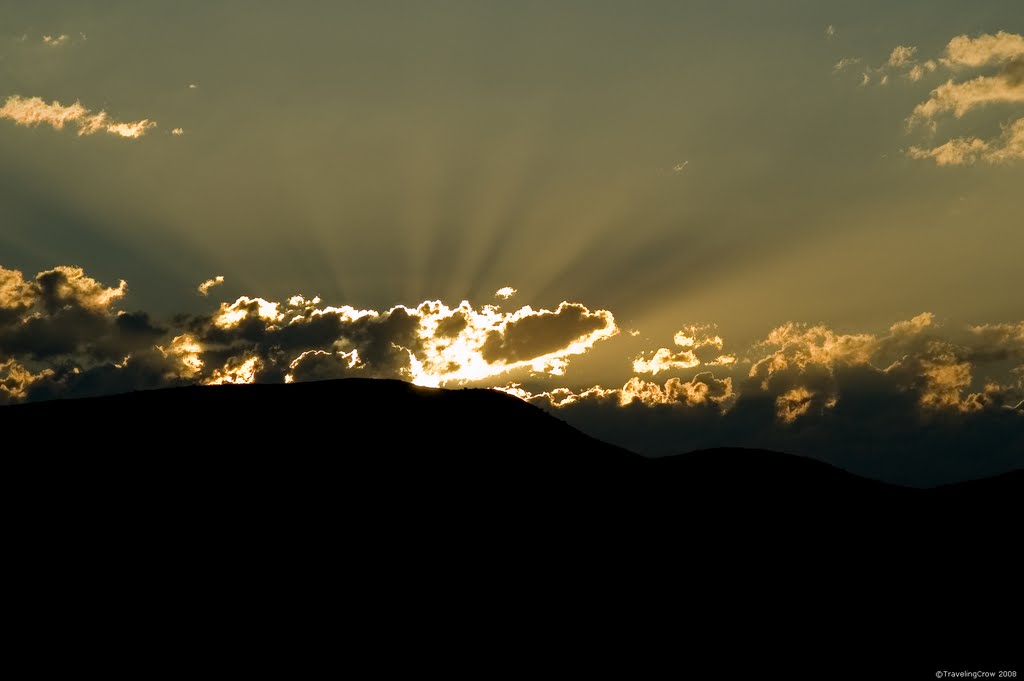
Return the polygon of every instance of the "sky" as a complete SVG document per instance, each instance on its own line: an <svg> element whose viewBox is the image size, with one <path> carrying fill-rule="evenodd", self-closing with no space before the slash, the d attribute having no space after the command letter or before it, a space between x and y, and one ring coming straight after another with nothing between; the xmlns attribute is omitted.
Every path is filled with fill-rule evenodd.
<svg viewBox="0 0 1024 681"><path fill-rule="evenodd" d="M395 377L431 386L501 387L607 439L653 455L722 444L766 445L816 456L876 475L946 481L1023 465L1024 307L1019 291L1024 215L1024 10L1019 0L896 2L336 2L0 2L0 403L197 382L304 380L352 375ZM841 423L867 424L860 399L889 423L876 436L840 437ZM940 448L941 463L888 464ZM963 455L980 437L992 455L980 462Z"/></svg>

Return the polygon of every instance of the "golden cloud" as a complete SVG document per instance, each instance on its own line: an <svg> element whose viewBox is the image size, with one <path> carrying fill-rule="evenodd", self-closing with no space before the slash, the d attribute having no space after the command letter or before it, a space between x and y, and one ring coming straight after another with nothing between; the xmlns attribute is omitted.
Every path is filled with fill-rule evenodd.
<svg viewBox="0 0 1024 681"><path fill-rule="evenodd" d="M912 125L916 125L927 121L942 113L951 111L955 117L960 118L973 109L993 103L1024 103L1024 62L1014 62L1002 72L994 76L981 76L965 82L956 82L950 80L932 91L929 99L916 106L908 122Z"/></svg>
<svg viewBox="0 0 1024 681"><path fill-rule="evenodd" d="M891 53L886 64L890 67L898 68L912 62L917 51L917 47L907 46L897 46Z"/></svg>
<svg viewBox="0 0 1024 681"><path fill-rule="evenodd" d="M542 388L566 372L573 359L620 332L611 312L565 301L552 310L526 307L506 312L493 305L476 307L465 301L454 307L435 301L380 310L325 306L318 297L294 296L282 302L244 296L218 304L213 314L177 317L169 329L152 324L145 312L128 313L115 308L127 293L127 284L105 285L87 275L80 267L59 266L27 279L19 271L0 268L0 397L5 401L199 383L294 382L355 376L401 378L426 386L460 385L520 371L518 378L540 384L541 392L531 392L514 383L503 390L527 400L557 407L594 403L631 408L633 414L645 407L683 408L694 414L760 409L752 403L768 405L768 419L792 424L833 410L849 396L864 401L866 386L923 414L967 413L1018 408L1024 396L1024 322L977 325L948 336L928 313L895 323L881 333L841 333L823 324L783 323L739 356L719 354L724 344L712 326L689 325L673 336L677 348L638 358L637 374L715 366L715 373L705 371L659 383L629 374L620 388Z"/></svg>
<svg viewBox="0 0 1024 681"><path fill-rule="evenodd" d="M35 374L16 361L12 359L5 361L0 361L0 404L22 399L26 396L26 389L37 381L53 376L55 371L48 369L44 369Z"/></svg>
<svg viewBox="0 0 1024 681"><path fill-rule="evenodd" d="M743 386L734 391L734 376L700 373L688 381L674 377L662 385L633 376L620 389L595 386L580 390L562 387L534 393L515 383L499 389L531 402L559 408L590 402L628 406L634 404L645 406L672 405L691 407L715 404L724 414L747 395L770 397L774 405L774 416L781 424L792 424L812 414L821 414L836 407L844 396L840 376L851 371L876 377L891 390L913 394L922 413L971 412L994 406L1012 407L1024 397L1024 365L1018 371L1018 380L1012 384L989 380L980 388L973 388L975 362L1024 357L1024 323L970 326L971 341L961 346L939 336L934 314L926 313L892 324L887 333L838 333L827 326L787 323L772 330L764 340L754 345L742 364L751 364ZM681 332L677 343L684 348L698 345L701 334L691 327ZM655 363L653 358L642 363L645 370ZM734 368L726 364L726 373Z"/></svg>
<svg viewBox="0 0 1024 681"><path fill-rule="evenodd" d="M976 137L952 139L945 143L931 148L913 146L906 151L909 156L916 159L933 159L938 166L966 166L981 161L993 164L1000 164L1024 159L1024 118L1020 118L1005 126L1000 137L990 140L984 140Z"/></svg>
<svg viewBox="0 0 1024 681"><path fill-rule="evenodd" d="M812 405L816 393L805 387L801 386L787 391L776 398L776 412L778 419L784 423L793 423L798 418L808 413Z"/></svg>
<svg viewBox="0 0 1024 681"><path fill-rule="evenodd" d="M222 275L217 275L212 278L204 281L199 284L197 288L198 293L203 296L207 296L210 290L215 287L221 285L225 282L225 277Z"/></svg>
<svg viewBox="0 0 1024 681"><path fill-rule="evenodd" d="M702 361L697 354L698 349L709 347L721 351L724 343L719 335L707 335L714 327L710 325L688 325L675 334L673 340L680 350L676 351L666 348L659 348L648 360L642 355L633 360L633 370L638 373L648 373L655 375L664 371L689 369L700 365ZM721 355L705 364L727 364L735 362L735 357L728 355Z"/></svg>
<svg viewBox="0 0 1024 681"><path fill-rule="evenodd" d="M519 369L553 375L564 373L570 357L586 353L596 343L619 333L612 314L605 310L592 311L578 303L563 302L554 310L535 310L528 306L507 313L490 304L477 309L465 301L453 308L438 301L426 301L415 307L397 306L386 311L328 306L320 307L320 299L295 296L283 303L242 296L231 303L222 303L210 320L209 341L214 344L227 345L250 334L284 338L283 344L300 337L307 345L298 351L320 350L334 356L351 358L354 350L370 376L393 372L419 385L434 386L474 381ZM289 368L294 371L316 361L318 372L328 371L329 358L324 355L295 356L299 364Z"/></svg>
<svg viewBox="0 0 1024 681"><path fill-rule="evenodd" d="M712 405L726 411L736 397L731 377L717 378L710 372L702 372L685 382L678 378L670 378L662 385L633 376L620 388L605 389L598 385L578 391L563 387L533 394L517 383L495 388L524 400L532 402L546 403L553 407L560 408L590 400L611 401L623 407L636 403L647 407L662 406L694 407L704 405Z"/></svg>
<svg viewBox="0 0 1024 681"><path fill-rule="evenodd" d="M993 64L1003 63L1017 59L1024 58L1024 36L1001 31L995 34L984 34L974 38L964 35L954 37L949 43L945 51L944 63L951 66L962 66L975 68Z"/></svg>
<svg viewBox="0 0 1024 681"><path fill-rule="evenodd" d="M36 297L32 286L24 280L22 273L16 270L9 270L0 266L0 309L15 310L23 309L32 305Z"/></svg>
<svg viewBox="0 0 1024 681"><path fill-rule="evenodd" d="M9 96L0 110L0 118L10 119L18 125L30 127L46 124L60 131L70 122L78 127L78 135L83 136L102 131L125 138L138 138L145 134L149 128L155 127L156 123L147 119L131 122L119 122L111 120L105 111L94 113L77 101L73 104L66 106L55 100L49 103L38 97L23 98L17 95Z"/></svg>
<svg viewBox="0 0 1024 681"><path fill-rule="evenodd" d="M916 59L916 47L898 46L893 49L884 65L876 69L869 68L864 72L862 86L871 82L873 74L880 74L880 85L888 82L887 70L900 69L908 80L916 82L938 69L940 63L955 72L995 65L999 71L965 80L950 79L932 90L927 99L916 106L907 119L907 130L923 126L933 133L937 131L939 117L948 113L958 120L975 110L997 104L1024 104L1024 36L1002 32L974 37L963 35L955 37L949 42L941 60L929 59L919 63ZM905 152L911 159L931 159L939 166L959 166L970 165L980 161L996 165L1024 159L1024 119L1018 119L1005 124L1001 136L989 139L976 136L956 137L932 146L911 145ZM833 69L839 71L853 63L853 59L843 59Z"/></svg>

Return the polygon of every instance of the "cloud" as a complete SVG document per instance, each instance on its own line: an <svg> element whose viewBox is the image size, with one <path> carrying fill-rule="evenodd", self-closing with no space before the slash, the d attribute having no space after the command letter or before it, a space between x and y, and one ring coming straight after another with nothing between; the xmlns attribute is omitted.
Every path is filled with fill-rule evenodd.
<svg viewBox="0 0 1024 681"><path fill-rule="evenodd" d="M620 388L552 388L535 392L516 384L503 388L599 438L649 454L679 453L699 448L733 446L770 448L817 457L865 475L911 484L936 484L1002 472L1024 464L1024 322L980 325L963 330L944 330L932 314L926 313L895 323L885 332L842 333L822 324L785 323L770 331L763 340L752 345L735 365L669 379L662 385L633 376Z"/></svg>
<svg viewBox="0 0 1024 681"><path fill-rule="evenodd" d="M592 311L578 303L563 302L554 310L535 310L528 306L506 313L489 304L477 309L465 301L454 309L438 301L426 301L413 308L401 306L382 311L320 305L320 299L295 296L284 303L242 296L232 303L222 303L212 316L192 323L192 337L205 350L201 357L206 366L226 366L224 361L256 351L261 361L254 376L259 380L300 376L315 361L319 366L329 362L326 355L305 355L308 351L320 351L346 360L348 369L361 371L364 376L403 378L419 385L434 386L463 383L518 370L557 375L565 370L571 356L586 354L596 343L619 333L612 314L604 310Z"/></svg>
<svg viewBox="0 0 1024 681"><path fill-rule="evenodd" d="M913 146L908 149L907 153L912 159L933 159L938 166L959 166L972 165L979 161L995 164L1001 164L1024 159L1024 118L1020 118L1005 126L999 138L984 140L976 137L964 138L955 138L932 148Z"/></svg>
<svg viewBox="0 0 1024 681"><path fill-rule="evenodd" d="M45 45L55 47L66 44L69 40L69 36L65 34L55 35L45 35L42 37L42 41Z"/></svg>
<svg viewBox="0 0 1024 681"><path fill-rule="evenodd" d="M984 34L974 38L964 35L954 37L947 45L943 62L950 66L960 66L977 68L993 64L1000 64L1019 59L1024 58L1024 36L1000 31L994 35Z"/></svg>
<svg viewBox="0 0 1024 681"><path fill-rule="evenodd" d="M897 46L892 51L887 62L888 67L899 68L912 62L917 51L917 47L907 46Z"/></svg>
<svg viewBox="0 0 1024 681"><path fill-rule="evenodd" d="M868 68L863 74L861 85L866 87L877 74L880 86L889 83L889 70L900 69L907 80L915 83L939 69L940 64L952 70L957 76L932 89L927 99L916 105L907 120L908 131L924 126L932 135L938 130L940 117L949 113L956 121L976 110L999 104L1024 105L1024 36L1002 32L974 37L963 35L955 37L949 42L942 58L917 62L917 48L900 45L894 48L885 64L877 69ZM939 144L910 146L905 152L910 158L934 161L939 166L963 166L977 163L1004 164L1024 158L1024 118L1016 118L1004 123L1001 136L988 138L975 135L953 137ZM964 70L997 67L997 71L964 79L959 78ZM833 70L840 71L848 64L844 59Z"/></svg>
<svg viewBox="0 0 1024 681"><path fill-rule="evenodd" d="M122 279L117 287L106 287L97 281L87 276L81 267L59 266L36 276L33 292L37 302L50 311L78 306L91 311L99 312L108 310L113 302L123 297L127 291L127 283Z"/></svg>
<svg viewBox="0 0 1024 681"><path fill-rule="evenodd" d="M860 63L862 59L858 57L843 57L833 67L833 72L838 73L849 67Z"/></svg>
<svg viewBox="0 0 1024 681"><path fill-rule="evenodd" d="M564 406L588 399L605 399L613 395L622 406L636 402L647 405L716 403L727 408L738 395L759 395L774 403L778 420L789 424L815 410L819 412L834 408L843 398L840 375L853 369L875 372L897 388L915 396L921 412L937 411L970 412L994 403L1006 404L1021 397L1015 385L989 382L974 388L974 370L977 363L1024 360L1024 323L969 326L967 339L957 343L941 337L933 314L925 313L893 324L886 333L839 333L824 325L812 325L790 322L775 328L762 340L752 345L741 362L733 356L702 362L694 351L702 346L721 350L722 338L702 333L710 327L691 326L676 334L675 342L681 349L675 353L661 347L649 361L642 356L632 363L636 373L681 372L704 364L716 366L716 372L744 371L743 387L734 393L732 377L704 371L688 383L673 377L663 386L633 377L620 389L605 389L598 385L576 393L564 387L534 394L513 385L519 395L531 401L548 400L554 406ZM708 388L697 387L694 380Z"/></svg>
<svg viewBox="0 0 1024 681"><path fill-rule="evenodd" d="M836 37L837 33L836 27L831 24L825 28L824 32L825 38L830 39Z"/></svg>
<svg viewBox="0 0 1024 681"><path fill-rule="evenodd" d="M55 100L49 104L39 97L24 98L17 95L9 96L0 110L0 118L7 118L22 126L31 127L46 124L60 131L68 124L77 125L79 137L102 131L125 138L139 138L151 128L157 124L147 119L130 122L120 122L111 120L105 111L94 113L77 101L73 104L66 106Z"/></svg>
<svg viewBox="0 0 1024 681"><path fill-rule="evenodd" d="M561 387L573 360L619 332L612 313L567 301L550 310L525 307L506 312L493 305L475 306L465 301L454 307L435 301L381 310L326 305L317 297L294 296L282 301L245 296L217 303L208 313L176 316L171 322L158 323L143 311L126 312L127 283L101 283L79 267L59 266L28 277L16 270L0 268L0 403L83 396L178 385L308 381L355 376L400 378L423 385L506 384L503 390L546 409L591 434L648 453L680 452L706 446L758 446L818 456L865 474L898 477L908 470L924 470L932 483L1020 467L1024 433L1024 320L948 329L927 312L879 331L838 331L824 324L783 323L736 355L720 355L724 343L713 326L688 325L674 335L675 347L641 354L637 373L669 374L659 381L647 380L624 364L621 387ZM912 467L905 461L914 451L923 453Z"/></svg>
<svg viewBox="0 0 1024 681"><path fill-rule="evenodd" d="M735 362L735 357L728 355L718 355L714 357L698 358L698 352L707 347L719 352L723 349L723 339L717 335L708 335L708 332L714 329L713 325L690 325L675 334L673 341L681 350L675 351L665 348L658 348L648 360L642 355L634 359L632 367L635 372L656 375L661 372L697 367L703 363L709 365L730 364Z"/></svg>
<svg viewBox="0 0 1024 681"><path fill-rule="evenodd" d="M576 392L569 388L558 388L534 394L525 389L519 384L510 384L497 389L532 403L546 403L550 406L561 408L574 404L594 400L606 404L615 404L621 407L626 407L635 403L650 407L658 405L664 406L675 405L692 407L713 405L725 410L735 397L730 376L719 379L710 372L702 372L685 382L678 378L670 378L663 385L633 376L619 389L607 389L595 386Z"/></svg>
<svg viewBox="0 0 1024 681"><path fill-rule="evenodd" d="M988 342L994 347L1008 348L1020 353L1024 354L1024 322L1016 324L990 324L976 325L969 327L970 332L977 338Z"/></svg>
<svg viewBox="0 0 1024 681"><path fill-rule="evenodd" d="M217 275L214 277L204 281L198 285L197 290L200 295L207 296L212 288L221 285L225 282L225 277L222 275Z"/></svg>
<svg viewBox="0 0 1024 681"><path fill-rule="evenodd" d="M6 269L0 266L0 323L4 323L4 314L13 316L18 315L34 304L36 294L31 283L25 281L23 275L20 271Z"/></svg>
<svg viewBox="0 0 1024 681"><path fill-rule="evenodd" d="M289 364L289 372L285 377L285 383L321 380L330 380L363 375L364 368L359 357L358 350L353 350L349 352L332 352L319 350L305 351Z"/></svg>
<svg viewBox="0 0 1024 681"><path fill-rule="evenodd" d="M905 74L908 79L913 82L919 81L928 74L937 70L938 66L934 60L929 60L921 64L914 64Z"/></svg>
<svg viewBox="0 0 1024 681"><path fill-rule="evenodd" d="M929 99L916 106L908 122L912 125L916 125L930 120L943 113L952 112L956 118L961 118L971 110L993 103L1024 103L1024 61L1009 63L1000 74L993 76L981 76L965 82L956 82L950 80L932 91Z"/></svg>
<svg viewBox="0 0 1024 681"><path fill-rule="evenodd" d="M143 313L115 309L127 293L126 282L109 287L87 276L81 268L60 266L26 279L21 272L0 268L0 362L16 361L34 376L43 368L54 369L46 380L34 381L27 397L76 395L86 388L101 393L104 381L128 389L187 383L274 382L305 379L311 376L352 375L399 378L430 386L459 384L516 371L538 375L558 375L565 371L573 357L586 353L597 343L619 333L611 312L591 309L579 303L564 302L552 310L524 307L506 312L491 304L478 308L465 301L453 308L438 301L426 301L414 307L398 306L383 311L323 305L318 297L295 296L283 302L244 296L220 303L211 314L181 317L163 329ZM223 280L217 276L198 287L201 293ZM17 370L18 396L24 392L24 372Z"/></svg>
<svg viewBox="0 0 1024 681"><path fill-rule="evenodd" d="M0 405L25 398L27 394L27 389L35 382L52 376L54 372L50 369L44 369L35 375L15 360L0 361Z"/></svg>
<svg viewBox="0 0 1024 681"><path fill-rule="evenodd" d="M509 286L505 286L497 290L495 294L496 298L507 300L513 296L517 293L517 289Z"/></svg>
<svg viewBox="0 0 1024 681"><path fill-rule="evenodd" d="M182 128L178 127L171 130L171 134L175 136L180 136L184 134L184 130Z"/></svg>
<svg viewBox="0 0 1024 681"><path fill-rule="evenodd" d="M79 267L61 266L37 274L33 279L26 279L20 272L0 268L0 361L5 388L0 400L64 396L68 385L87 386L97 378L92 369L103 366L118 372L115 377L126 390L165 384L159 370L151 381L136 374L144 366L155 366L145 356L156 354L154 346L168 331L153 323L145 312L128 313L115 307L128 292L124 280L116 286L106 286L88 276ZM105 392L110 385L99 382L94 385L97 392ZM127 359L141 353L129 369Z"/></svg>
<svg viewBox="0 0 1024 681"><path fill-rule="evenodd" d="M938 70L938 62L930 59L919 63L916 58L918 47L899 45L890 52L885 62L876 67L866 64L861 71L860 87L866 87L876 81L880 87L890 83L894 75L900 75L913 82L919 81L926 75ZM839 74L854 66L864 62L861 57L844 57L833 65L833 74Z"/></svg>

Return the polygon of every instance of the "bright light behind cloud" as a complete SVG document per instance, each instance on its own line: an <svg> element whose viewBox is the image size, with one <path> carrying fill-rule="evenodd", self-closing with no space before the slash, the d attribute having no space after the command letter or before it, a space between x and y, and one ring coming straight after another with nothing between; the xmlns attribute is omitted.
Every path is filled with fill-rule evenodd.
<svg viewBox="0 0 1024 681"><path fill-rule="evenodd" d="M229 345L254 333L269 340L279 336L285 344L304 338L317 347L302 347L289 365L290 375L311 369L306 365L316 363L321 374L330 363L342 374L363 369L370 373L387 370L416 384L433 387L477 381L515 370L528 370L539 374L560 375L566 371L570 357L587 353L597 342L613 337L619 332L611 313L605 310L592 311L578 303L563 302L555 310L536 310L528 305L508 313L491 304L476 308L466 301L453 308L439 301L426 301L415 307L397 306L385 311L343 307L320 306L320 299L294 296L283 303L242 296L231 303L222 303L211 319L210 347ZM231 354L216 376L218 383L241 376L255 376L270 360L263 357L260 364L237 368L244 354ZM324 354L308 354L309 350L324 350Z"/></svg>

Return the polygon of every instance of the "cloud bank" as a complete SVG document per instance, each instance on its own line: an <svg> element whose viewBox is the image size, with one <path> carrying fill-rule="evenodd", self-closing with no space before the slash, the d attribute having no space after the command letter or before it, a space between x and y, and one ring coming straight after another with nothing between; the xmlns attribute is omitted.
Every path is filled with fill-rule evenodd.
<svg viewBox="0 0 1024 681"><path fill-rule="evenodd" d="M883 333L841 333L825 325L786 323L774 329L727 366L691 359L674 368L683 375L658 383L633 376L619 388L552 388L532 392L519 384L503 388L597 437L650 454L668 454L719 446L765 447L817 457L866 475L909 484L937 484L1024 467L1024 323L992 324L944 330L931 314L925 313L896 323Z"/></svg>
<svg viewBox="0 0 1024 681"><path fill-rule="evenodd" d="M712 446L768 447L822 458L862 473L900 481L901 471L926 471L925 477L903 482L932 483L988 474L1024 465L1024 321L945 328L929 312L895 323L883 331L843 332L822 324L787 322L748 347L723 354L727 342L712 324L686 324L672 337L674 348L659 347L622 361L623 383L613 388L569 380L572 361L620 334L612 312L566 301L553 309L478 307L465 301L454 307L436 300L382 310L327 305L317 297L296 296L280 301L248 296L217 302L207 314L178 315L171 321L157 321L145 312L123 310L128 283L103 284L78 267L62 266L27 277L20 271L0 268L0 403L84 396L179 385L309 381L350 377L398 378L426 386L492 386L535 404L591 434L644 453L665 454Z"/></svg>
<svg viewBox="0 0 1024 681"><path fill-rule="evenodd" d="M399 306L383 311L322 305L320 299L297 295L283 302L244 296L220 303L212 314L181 316L173 323L158 325L145 313L116 309L128 290L125 282L110 288L91 278L79 267L60 266L27 279L20 271L0 268L0 323L1 401L84 395L190 383L273 382L354 376L401 378L425 386L457 384L493 377L516 370L553 375L563 374L573 357L587 353L596 343L619 334L612 313L565 301L553 310L524 307L507 312L489 304L478 308L465 301L453 308L438 301L425 301L413 307ZM208 293L219 281L216 277L199 286Z"/></svg>

